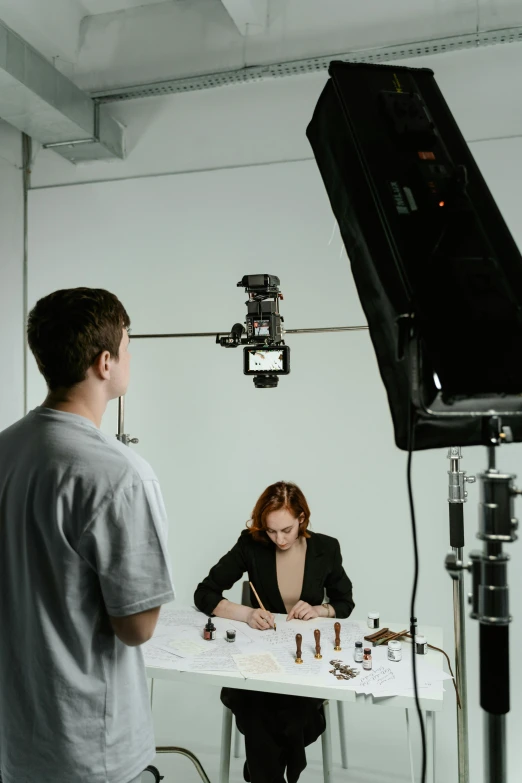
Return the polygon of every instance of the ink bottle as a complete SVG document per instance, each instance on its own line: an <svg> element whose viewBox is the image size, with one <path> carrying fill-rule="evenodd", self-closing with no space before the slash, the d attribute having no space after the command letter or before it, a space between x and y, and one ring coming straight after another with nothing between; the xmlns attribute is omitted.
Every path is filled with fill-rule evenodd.
<svg viewBox="0 0 522 783"><path fill-rule="evenodd" d="M378 612L368 612L367 624L369 628L374 629L379 628L380 622L380 616Z"/></svg>
<svg viewBox="0 0 522 783"><path fill-rule="evenodd" d="M354 661L358 663L362 663L363 661L363 654L362 643L361 641L357 641L356 643L355 641L354 656Z"/></svg>
<svg viewBox="0 0 522 783"><path fill-rule="evenodd" d="M216 640L216 628L213 623L211 618L209 618L207 623L204 628L203 635L204 640Z"/></svg>
<svg viewBox="0 0 522 783"><path fill-rule="evenodd" d="M372 669L372 655L371 648L364 648L363 661L363 669L370 670Z"/></svg>
<svg viewBox="0 0 522 783"><path fill-rule="evenodd" d="M424 635L417 635L415 638L415 648L416 654L425 655L427 654L427 641Z"/></svg>
<svg viewBox="0 0 522 783"><path fill-rule="evenodd" d="M226 641L231 643L236 641L236 631L232 629L226 631Z"/></svg>
<svg viewBox="0 0 522 783"><path fill-rule="evenodd" d="M402 659L402 646L400 642L396 640L391 640L388 644L388 660L397 662Z"/></svg>

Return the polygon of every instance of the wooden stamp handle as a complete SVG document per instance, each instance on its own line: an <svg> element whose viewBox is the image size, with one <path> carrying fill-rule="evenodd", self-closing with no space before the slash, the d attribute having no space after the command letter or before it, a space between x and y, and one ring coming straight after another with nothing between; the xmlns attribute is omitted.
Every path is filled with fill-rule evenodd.
<svg viewBox="0 0 522 783"><path fill-rule="evenodd" d="M341 626L339 622L334 623L335 639L335 646L338 647L340 646L340 636Z"/></svg>
<svg viewBox="0 0 522 783"><path fill-rule="evenodd" d="M320 639L321 633L319 629L315 629L317 630L314 630L314 634L316 649L316 653L319 654L321 649L320 643Z"/></svg>
<svg viewBox="0 0 522 783"><path fill-rule="evenodd" d="M297 635L296 633L296 646L297 648L296 653L296 657L297 659L301 659L302 655L302 635L298 633Z"/></svg>

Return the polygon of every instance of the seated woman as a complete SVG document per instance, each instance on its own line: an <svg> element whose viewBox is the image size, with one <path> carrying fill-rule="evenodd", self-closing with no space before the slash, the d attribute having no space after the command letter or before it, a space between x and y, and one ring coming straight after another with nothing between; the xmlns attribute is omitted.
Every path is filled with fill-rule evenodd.
<svg viewBox="0 0 522 783"><path fill-rule="evenodd" d="M194 598L196 607L205 614L247 623L252 629L267 630L274 627L274 613L287 613L287 619L313 620L318 617L347 618L353 610L352 585L343 568L339 542L334 538L308 530L310 515L308 504L302 492L295 484L279 482L268 487L257 501L250 522L232 549L213 566L208 575L197 587ZM244 779L253 783L285 783L285 769L288 783L295 783L306 766L305 747L315 741L325 729L325 722L321 699L308 698L224 688L221 695L222 702L235 713L238 729L245 735L246 757ZM253 608L236 604L223 598L223 591L230 589L246 572L266 610L261 609L252 591L250 597Z"/></svg>

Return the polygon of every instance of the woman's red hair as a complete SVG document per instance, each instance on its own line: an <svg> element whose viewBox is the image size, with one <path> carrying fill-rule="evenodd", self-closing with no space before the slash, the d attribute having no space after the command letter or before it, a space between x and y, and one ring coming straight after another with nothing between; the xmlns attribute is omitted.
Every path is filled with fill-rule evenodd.
<svg viewBox="0 0 522 783"><path fill-rule="evenodd" d="M269 538L266 532L267 528L267 517L271 512L286 509L292 513L296 519L303 515L303 520L299 525L299 535L309 539L310 534L307 530L310 519L310 510L305 496L296 484L280 481L267 487L258 500L252 513L252 517L247 526L253 538L258 541L268 542Z"/></svg>

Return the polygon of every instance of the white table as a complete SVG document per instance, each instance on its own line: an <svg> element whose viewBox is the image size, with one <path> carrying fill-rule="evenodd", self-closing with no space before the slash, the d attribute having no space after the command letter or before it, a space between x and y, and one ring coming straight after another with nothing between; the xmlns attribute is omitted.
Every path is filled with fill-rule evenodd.
<svg viewBox="0 0 522 783"><path fill-rule="evenodd" d="M147 675L152 681L151 704L152 700L154 679L162 679L183 683L205 684L219 688L226 687L248 690L317 698L333 701L369 704L377 708L406 710L406 715L408 720L408 710L415 709L415 697L407 695L376 698L372 695L358 694L348 687L345 682L339 682L332 677L332 685L326 685L323 680L316 682L313 676L292 676L284 679L281 675L244 678L239 672L200 672L180 671L172 666L155 666L147 665L147 655L145 650L145 658ZM427 759L427 783L436 783L436 713L442 711L444 695L439 687L423 689L420 700L420 705L425 717L428 758ZM443 649L442 628L429 626L420 626L418 631L427 637L429 643ZM428 655L421 657L432 666L443 669L443 655L429 649ZM380 625L397 631L405 627L407 623L386 623ZM403 644L403 657L409 656L411 652L410 642L406 640ZM360 621L365 635L373 633L364 622ZM314 619L314 627L320 627L320 621ZM359 622L351 617L348 622ZM162 630L160 623L157 632Z"/></svg>

